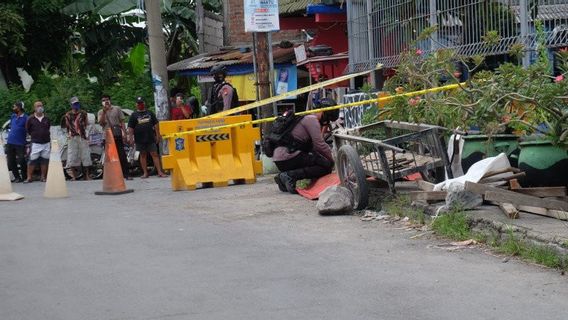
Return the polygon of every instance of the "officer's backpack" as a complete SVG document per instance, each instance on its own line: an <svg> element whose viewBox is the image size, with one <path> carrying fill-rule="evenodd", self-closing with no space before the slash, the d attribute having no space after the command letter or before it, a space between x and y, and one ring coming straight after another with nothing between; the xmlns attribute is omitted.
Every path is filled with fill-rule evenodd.
<svg viewBox="0 0 568 320"><path fill-rule="evenodd" d="M293 111L287 111L281 116L277 117L272 126L270 133L265 136L262 143L264 152L268 157L272 157L276 148L280 146L284 146L288 148L289 152L300 150L308 151L311 145L310 141L305 143L297 140L292 136L291 132L299 123L304 117L295 115Z"/></svg>

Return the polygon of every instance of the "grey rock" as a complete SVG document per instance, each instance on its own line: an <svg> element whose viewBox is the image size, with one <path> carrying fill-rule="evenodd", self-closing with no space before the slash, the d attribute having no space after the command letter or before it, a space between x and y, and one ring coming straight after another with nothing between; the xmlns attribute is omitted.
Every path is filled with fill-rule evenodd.
<svg viewBox="0 0 568 320"><path fill-rule="evenodd" d="M456 208L465 210L469 210L477 208L483 204L483 199L481 195L476 194L469 191L456 191L452 192L449 192L446 198L446 206L449 210Z"/></svg>
<svg viewBox="0 0 568 320"><path fill-rule="evenodd" d="M318 201L316 207L320 215L324 215L345 214L351 212L353 209L353 199L352 194L350 190L344 187L338 186L329 187L321 193Z"/></svg>
<svg viewBox="0 0 568 320"><path fill-rule="evenodd" d="M464 185L460 183L451 183L448 188L448 193L446 197L446 201L445 205L437 209L437 214L448 212L454 209L463 210L471 210L477 208L483 204L483 196L464 190Z"/></svg>

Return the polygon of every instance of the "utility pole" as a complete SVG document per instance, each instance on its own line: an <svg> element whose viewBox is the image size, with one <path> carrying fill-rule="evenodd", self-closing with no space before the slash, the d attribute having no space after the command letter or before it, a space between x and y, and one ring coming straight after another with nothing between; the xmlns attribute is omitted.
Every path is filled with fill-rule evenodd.
<svg viewBox="0 0 568 320"><path fill-rule="evenodd" d="M196 28L198 39L199 53L204 53L205 49L204 36L204 11L203 4L202 0L196 0L196 11L195 9L196 17Z"/></svg>
<svg viewBox="0 0 568 320"><path fill-rule="evenodd" d="M157 120L170 120L170 115L168 93L168 80L166 56L165 41L162 29L162 23L160 7L161 1L155 0L145 0L146 14L146 22L148 30L149 43L152 80L154 88L154 96Z"/></svg>
<svg viewBox="0 0 568 320"><path fill-rule="evenodd" d="M196 15L196 30L198 38L198 46L199 54L205 53L205 35L204 24L205 16L203 4L203 0L196 0L196 7L195 11ZM206 83L200 83L198 84L201 93L200 102L203 103L207 100L207 92L208 92Z"/></svg>
<svg viewBox="0 0 568 320"><path fill-rule="evenodd" d="M257 82L259 90L259 95L260 101L271 97L270 65L269 49L268 32L258 32L256 35L256 49L258 77ZM268 118L272 116L273 112L271 104L261 106L261 111L260 118ZM270 127L264 124L262 133L267 134Z"/></svg>

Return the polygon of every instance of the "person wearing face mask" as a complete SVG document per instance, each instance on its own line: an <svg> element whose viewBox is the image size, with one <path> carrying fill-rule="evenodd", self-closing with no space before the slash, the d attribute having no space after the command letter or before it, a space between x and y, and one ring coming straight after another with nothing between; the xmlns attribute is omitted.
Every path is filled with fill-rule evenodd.
<svg viewBox="0 0 568 320"><path fill-rule="evenodd" d="M159 131L158 121L154 113L146 109L145 103L143 97L137 97L136 102L136 111L130 116L128 126L129 144L135 143L136 150L140 152L140 165L143 171L142 179L148 178L149 174L147 166L147 160L148 152L152 158L159 177L166 177L161 168L160 161L157 151L157 144L161 139Z"/></svg>
<svg viewBox="0 0 568 320"><path fill-rule="evenodd" d="M98 113L97 119L100 125L105 129L111 129L119 158L124 178L128 180L132 180L129 173L129 165L126 154L125 147L125 143L127 139L124 114L120 108L112 105L110 95L103 95L101 99L102 108Z"/></svg>
<svg viewBox="0 0 568 320"><path fill-rule="evenodd" d="M330 110L332 111L321 112L316 114L299 117L293 122L288 131L290 136L282 139L282 143L276 143L272 157L275 164L281 173L275 177L275 181L282 192L296 193L296 181L306 179L315 179L331 173L334 166L334 160L332 154L331 148L324 139L325 128L338 119L339 115L339 110ZM331 107L337 105L332 99L322 99L317 108Z"/></svg>
<svg viewBox="0 0 568 320"><path fill-rule="evenodd" d="M210 72L214 79L214 84L209 96L207 103L203 106L201 110L203 114L213 114L218 112L225 111L238 106L238 95L236 89L229 83L225 81L227 74L226 67L221 65L213 67Z"/></svg>
<svg viewBox="0 0 568 320"><path fill-rule="evenodd" d="M192 117L193 111L184 101L184 97L183 93L178 93L175 97L175 105L171 110L171 120L184 120L189 119Z"/></svg>
<svg viewBox="0 0 568 320"><path fill-rule="evenodd" d="M51 151L50 144L50 121L44 112L44 107L42 101L36 101L34 104L34 114L27 119L26 126L26 130L31 138L31 148L27 170L27 178L23 183L29 183L33 181L33 173L38 165L41 167L41 181L44 182L46 181L50 152Z"/></svg>
<svg viewBox="0 0 568 320"><path fill-rule="evenodd" d="M71 168L71 174L72 180L76 180L77 174L77 169L83 167L85 171L85 180L91 180L89 173L89 167L92 166L89 143L86 132L86 130L88 123L88 116L86 112L81 109L80 100L76 97L72 97L70 100L71 110L66 113L65 118L65 124L68 136L67 166Z"/></svg>
<svg viewBox="0 0 568 320"><path fill-rule="evenodd" d="M7 141L6 150L7 160L9 169L12 173L15 179L14 182L22 182L27 179L25 152L26 138L26 128L25 128L28 117L24 111L24 103L20 101L15 103L12 108L13 113L10 119L10 130Z"/></svg>

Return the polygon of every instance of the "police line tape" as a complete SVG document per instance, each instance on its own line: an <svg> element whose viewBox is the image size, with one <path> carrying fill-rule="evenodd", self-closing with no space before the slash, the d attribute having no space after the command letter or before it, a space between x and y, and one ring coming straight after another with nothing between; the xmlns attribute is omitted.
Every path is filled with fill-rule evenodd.
<svg viewBox="0 0 568 320"><path fill-rule="evenodd" d="M426 94L452 90L465 86L467 83L458 83L434 88L398 94L390 96L381 97L349 103L328 107L300 112L296 115L305 115L352 107L376 103L387 102L402 97L412 97ZM161 136L165 139L179 137L184 135L206 133L220 130L248 125L254 125L276 121L277 117L271 117L262 119L248 121L234 124L224 125L179 132Z"/></svg>
<svg viewBox="0 0 568 320"><path fill-rule="evenodd" d="M292 91L287 92L270 98L258 101L239 107L220 112L204 117L205 118L217 118L234 114L246 111L267 105L284 100L287 98L310 92L314 90L319 89L351 79L357 77L367 75L374 71L380 70L383 66L382 64L378 64L374 69L357 73L346 75L321 82L305 87Z"/></svg>

